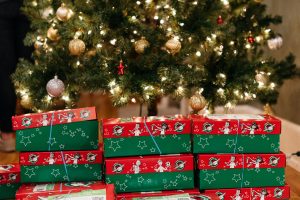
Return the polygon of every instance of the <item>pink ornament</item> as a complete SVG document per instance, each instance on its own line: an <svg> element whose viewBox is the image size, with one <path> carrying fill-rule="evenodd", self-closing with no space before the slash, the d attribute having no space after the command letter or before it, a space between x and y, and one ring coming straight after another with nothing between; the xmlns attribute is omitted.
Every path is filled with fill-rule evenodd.
<svg viewBox="0 0 300 200"><path fill-rule="evenodd" d="M59 79L58 78L56 75L53 80L52 78L47 84L46 87L47 93L48 91L49 96L53 97L57 97L61 96L64 91L65 87L63 82Z"/></svg>

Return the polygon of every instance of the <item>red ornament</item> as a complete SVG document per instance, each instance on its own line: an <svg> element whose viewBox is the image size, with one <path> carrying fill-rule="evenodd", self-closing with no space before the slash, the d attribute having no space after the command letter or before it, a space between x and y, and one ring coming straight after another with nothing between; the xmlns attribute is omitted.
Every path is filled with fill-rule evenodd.
<svg viewBox="0 0 300 200"><path fill-rule="evenodd" d="M221 15L219 15L217 19L217 24L221 25L221 23L222 25L224 21Z"/></svg>
<svg viewBox="0 0 300 200"><path fill-rule="evenodd" d="M123 61L121 60L119 65L118 68L118 75L124 75L124 70L125 66L123 65Z"/></svg>
<svg viewBox="0 0 300 200"><path fill-rule="evenodd" d="M255 38L251 36L250 35L247 39L250 44L253 44L255 42Z"/></svg>

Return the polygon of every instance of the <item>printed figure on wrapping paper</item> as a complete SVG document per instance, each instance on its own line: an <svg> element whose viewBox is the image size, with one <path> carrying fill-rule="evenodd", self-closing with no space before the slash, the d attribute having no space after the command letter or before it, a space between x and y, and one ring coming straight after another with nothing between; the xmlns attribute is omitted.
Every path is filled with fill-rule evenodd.
<svg viewBox="0 0 300 200"><path fill-rule="evenodd" d="M72 112L68 112L66 115L60 114L58 114L58 115L60 122L68 121L66 122L71 123L73 119L75 116L76 115Z"/></svg>
<svg viewBox="0 0 300 200"><path fill-rule="evenodd" d="M241 190L237 189L239 190L236 190L236 194L233 196L231 196L231 199L234 200L242 200L243 199L243 195L241 195Z"/></svg>
<svg viewBox="0 0 300 200"><path fill-rule="evenodd" d="M77 154L74 154L74 156L72 156L68 154L66 154L66 158L67 158L66 162L68 163L72 161L74 165L77 165L78 163L78 161L82 159L81 155L79 153L75 153Z"/></svg>
<svg viewBox="0 0 300 200"><path fill-rule="evenodd" d="M284 189L276 188L274 191L274 197L280 199L283 195Z"/></svg>
<svg viewBox="0 0 300 200"><path fill-rule="evenodd" d="M222 128L218 129L222 132L224 132L222 133L226 135L229 134L232 130L232 128L230 128L230 122L228 121L226 121L224 127L225 128Z"/></svg>
<svg viewBox="0 0 300 200"><path fill-rule="evenodd" d="M226 193L223 193L218 191L217 193L216 191L216 194L219 198L221 200L225 200L225 197Z"/></svg>
<svg viewBox="0 0 300 200"><path fill-rule="evenodd" d="M254 200L258 199L257 200L259 199L260 200L265 200L268 195L269 195L266 189L262 189L261 192L258 192L254 190L252 190L252 199Z"/></svg>
<svg viewBox="0 0 300 200"><path fill-rule="evenodd" d="M16 181L17 177L17 174L9 174L9 181Z"/></svg>
<svg viewBox="0 0 300 200"><path fill-rule="evenodd" d="M160 173L167 171L170 167L170 163L168 162L167 161L165 167L163 167L163 161L162 160L158 160L157 163L158 164L154 166L157 167L153 169L157 172L161 172Z"/></svg>
<svg viewBox="0 0 300 200"><path fill-rule="evenodd" d="M131 133L135 136L140 136L141 135L143 130L141 129L140 128L140 124L138 123L134 126L136 127L132 130L129 130L130 134Z"/></svg>
<svg viewBox="0 0 300 200"><path fill-rule="evenodd" d="M10 169L11 169L15 166L13 165L0 165L0 171L10 171Z"/></svg>
<svg viewBox="0 0 300 200"><path fill-rule="evenodd" d="M273 166L274 167L278 165L280 157L271 156L269 161L269 165Z"/></svg>
<svg viewBox="0 0 300 200"><path fill-rule="evenodd" d="M247 167L249 167L253 165L255 165L255 168L258 169L260 168L260 164L264 163L263 162L263 158L260 156L258 156L255 160L250 158L249 156L247 159L247 163L248 163Z"/></svg>
<svg viewBox="0 0 300 200"><path fill-rule="evenodd" d="M33 164L34 164L38 161L39 155L34 154L30 154L29 157L29 162Z"/></svg>
<svg viewBox="0 0 300 200"><path fill-rule="evenodd" d="M245 124L243 124L241 125L242 131L242 133L246 133L244 132L249 131L250 136L251 135L254 135L256 130L260 129L259 128L259 125L258 127L257 123L254 122L249 126Z"/></svg>
<svg viewBox="0 0 300 200"><path fill-rule="evenodd" d="M231 156L230 160L231 161L224 163L232 169L236 167L237 165L236 161L236 157L235 156Z"/></svg>
<svg viewBox="0 0 300 200"><path fill-rule="evenodd" d="M121 173L122 172L124 168L124 164L116 163L115 163L113 167L113 172L117 173Z"/></svg>
<svg viewBox="0 0 300 200"><path fill-rule="evenodd" d="M95 182L71 182L69 183L65 183L65 186L70 187L91 187L89 186Z"/></svg>
<svg viewBox="0 0 300 200"><path fill-rule="evenodd" d="M49 158L47 158L44 160L50 164L48 165L52 165L55 164L55 163L57 159L55 159L54 154L53 152L50 152Z"/></svg>
<svg viewBox="0 0 300 200"><path fill-rule="evenodd" d="M90 117L90 111L86 110L84 110L80 112L80 118L82 119L86 119Z"/></svg>
<svg viewBox="0 0 300 200"><path fill-rule="evenodd" d="M133 174L139 174L141 169L140 170L141 161L139 160L137 160L135 164L134 162L131 170L135 173Z"/></svg>
<svg viewBox="0 0 300 200"><path fill-rule="evenodd" d="M154 136L156 132L160 132L160 135L165 135L166 131L169 129L168 124L163 122L160 128L159 126L158 126L154 124L152 124L152 133Z"/></svg>
<svg viewBox="0 0 300 200"><path fill-rule="evenodd" d="M87 157L87 161L90 162L95 162L97 155L98 154L88 153Z"/></svg>
<svg viewBox="0 0 300 200"><path fill-rule="evenodd" d="M42 117L42 118L43 119L39 120L39 123L43 126L48 126L50 124L50 120L48 120L48 115L47 114L43 114Z"/></svg>

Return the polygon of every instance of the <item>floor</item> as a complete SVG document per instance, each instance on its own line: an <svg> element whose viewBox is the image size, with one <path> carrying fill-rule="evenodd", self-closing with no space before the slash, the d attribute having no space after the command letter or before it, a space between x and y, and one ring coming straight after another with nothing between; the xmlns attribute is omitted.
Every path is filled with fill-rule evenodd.
<svg viewBox="0 0 300 200"><path fill-rule="evenodd" d="M286 176L287 182L291 187L291 200L300 200L300 172L296 171L294 168L287 166L286 171ZM18 161L18 153L0 153L0 164L17 163Z"/></svg>

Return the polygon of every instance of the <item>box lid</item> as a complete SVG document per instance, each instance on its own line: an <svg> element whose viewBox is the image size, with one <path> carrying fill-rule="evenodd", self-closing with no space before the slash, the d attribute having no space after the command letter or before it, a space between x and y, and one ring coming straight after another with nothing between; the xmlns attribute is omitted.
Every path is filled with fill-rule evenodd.
<svg viewBox="0 0 300 200"><path fill-rule="evenodd" d="M105 138L131 137L138 136L150 136L151 133L154 136L162 135L179 134L191 134L191 120L181 115L175 115L173 116L149 117L141 117L123 118L119 118L103 119L102 121L104 137Z"/></svg>
<svg viewBox="0 0 300 200"><path fill-rule="evenodd" d="M20 181L20 165L18 164L8 164L4 165L0 165L0 184L15 183L19 183Z"/></svg>
<svg viewBox="0 0 300 200"><path fill-rule="evenodd" d="M35 165L35 166L40 165L54 165L73 164L98 164L103 163L103 157L102 153L104 153L100 150L92 150L90 151L67 151L45 152L20 152L20 165L22 166Z"/></svg>
<svg viewBox="0 0 300 200"><path fill-rule="evenodd" d="M110 158L105 160L106 170L106 175L129 174L135 174L152 173L175 172L188 171L192 171L194 167L193 155L189 154L178 154L174 155L170 155L150 156L130 157L118 158Z"/></svg>
<svg viewBox="0 0 300 200"><path fill-rule="evenodd" d="M88 107L86 108L70 109L54 111L42 113L34 113L16 116L12 116L12 121L13 129L15 130L19 130L31 128L35 128L44 126L48 126L61 124L65 124L74 122L78 122L92 120L97 120L95 107Z"/></svg>
<svg viewBox="0 0 300 200"><path fill-rule="evenodd" d="M195 134L251 134L249 135L256 134L281 134L281 121L273 116L267 115L261 115L239 114L215 114L213 115L209 115L205 116L201 115L190 115L189 118L192 119L192 133Z"/></svg>
<svg viewBox="0 0 300 200"><path fill-rule="evenodd" d="M83 191L94 190L106 190L106 199L109 200L114 200L114 185L110 184L106 184L102 182L96 181L92 182L78 182L60 183L56 183L50 184L52 183L38 184L23 184L19 189L16 194L16 199L21 199L34 200L38 200L43 199L43 197L53 196L56 195L69 194L78 193Z"/></svg>
<svg viewBox="0 0 300 200"><path fill-rule="evenodd" d="M277 154L199 154L198 157L198 169L239 169L248 168L246 169L255 168L284 168L286 165L286 157L284 153L281 153Z"/></svg>
<svg viewBox="0 0 300 200"><path fill-rule="evenodd" d="M270 200L285 199L289 199L290 197L290 189L288 185L280 187L274 187L254 188L244 188L236 189L238 188L230 189L224 189L210 190L206 190L206 193L211 194L215 194L220 197L219 198L219 199L228 200L237 199L237 197L242 197L239 199L247 200L251 200L255 199L260 200L258 199Z"/></svg>

